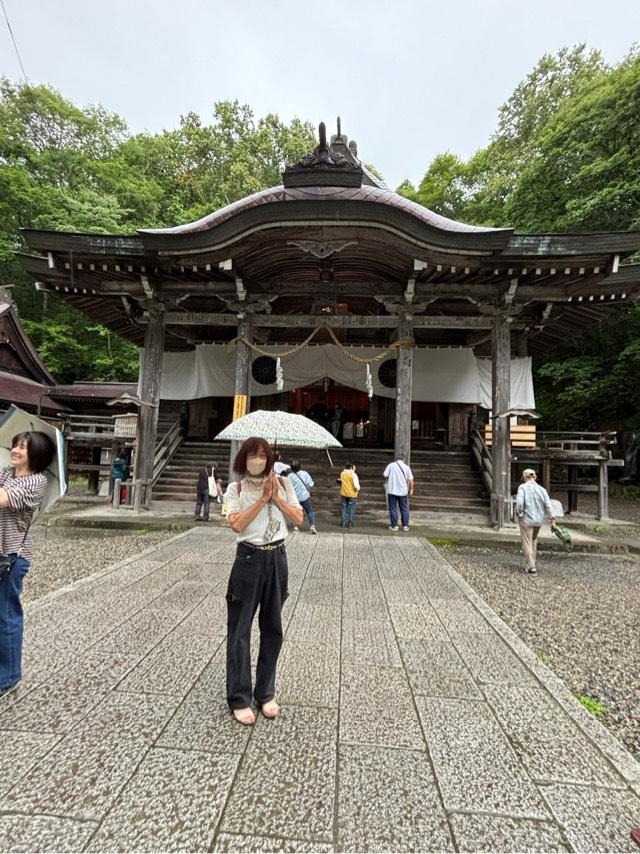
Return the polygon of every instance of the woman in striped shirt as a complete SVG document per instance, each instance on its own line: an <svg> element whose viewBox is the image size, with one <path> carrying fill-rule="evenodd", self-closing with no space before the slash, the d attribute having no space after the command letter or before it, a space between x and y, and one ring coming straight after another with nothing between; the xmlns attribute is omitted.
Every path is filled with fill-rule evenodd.
<svg viewBox="0 0 640 854"><path fill-rule="evenodd" d="M23 626L23 614L20 599L23 581L30 565L30 545L27 533L35 511L45 495L47 483L46 477L42 472L51 464L55 451L54 444L46 434L38 431L27 431L13 437L10 458L11 465L0 470L0 555L3 562L8 562L9 570L0 581L0 691L6 691L15 685L22 677L21 667Z"/></svg>

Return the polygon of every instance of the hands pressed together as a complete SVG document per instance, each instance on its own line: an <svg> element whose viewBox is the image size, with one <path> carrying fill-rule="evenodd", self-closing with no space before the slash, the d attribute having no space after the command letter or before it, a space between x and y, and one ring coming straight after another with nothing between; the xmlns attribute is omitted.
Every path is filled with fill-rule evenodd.
<svg viewBox="0 0 640 854"><path fill-rule="evenodd" d="M276 474L272 471L267 477L263 485L261 498L265 504L272 500L277 503L277 500L279 496L279 486Z"/></svg>

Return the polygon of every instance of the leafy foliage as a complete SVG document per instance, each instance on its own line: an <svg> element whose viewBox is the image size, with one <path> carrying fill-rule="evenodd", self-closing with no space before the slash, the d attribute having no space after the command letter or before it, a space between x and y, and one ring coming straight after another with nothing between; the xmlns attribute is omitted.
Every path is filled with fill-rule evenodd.
<svg viewBox="0 0 640 854"><path fill-rule="evenodd" d="M295 119L287 126L273 113L257 121L249 107L236 101L215 103L211 124L191 112L182 118L178 128L157 134L130 135L122 118L99 107L78 108L48 87L19 84L0 79L0 282L15 284L14 295L25 326L47 367L62 383L80 379L107 380L134 380L138 373L138 349L101 326L87 327L86 319L54 296L38 294L13 254L21 248L21 227L104 233L127 233L143 227L160 227L191 221L250 193L279 183L282 169L313 147L312 125Z"/></svg>
<svg viewBox="0 0 640 854"><path fill-rule="evenodd" d="M513 227L522 232L586 231L640 229L640 54L634 47L617 67L607 67L598 51L588 51L584 44L560 50L555 56L545 55L499 110L497 129L489 144L464 162L451 152L435 156L417 189L408 181L401 183L398 192L446 216L476 224ZM636 307L555 349L536 365L536 398L547 429L640 429L640 310Z"/></svg>

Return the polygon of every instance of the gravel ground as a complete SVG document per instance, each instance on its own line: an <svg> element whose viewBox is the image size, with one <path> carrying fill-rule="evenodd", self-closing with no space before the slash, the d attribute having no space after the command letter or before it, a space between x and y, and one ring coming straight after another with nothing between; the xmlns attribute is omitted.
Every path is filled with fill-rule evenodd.
<svg viewBox="0 0 640 854"><path fill-rule="evenodd" d="M525 576L520 570L522 558L515 550L470 547L442 547L441 551L454 567L522 639L575 693L595 699L607 709L598 717L640 761L640 598L637 593L640 582L640 557L631 555L541 554L538 559L538 577Z"/></svg>
<svg viewBox="0 0 640 854"><path fill-rule="evenodd" d="M640 538L640 501L627 499L620 495L610 496L609 503L609 514L612 519L632 523L624 526L613 526L605 522L599 522L593 518L589 520L591 528L590 533L601 539ZM579 495L579 502L578 507L580 516L590 516L595 517L596 509L596 496L591 494Z"/></svg>
<svg viewBox="0 0 640 854"><path fill-rule="evenodd" d="M32 560L30 570L25 580L22 602L33 601L61 587L92 574L109 565L162 542L176 535L176 531L154 531L122 532L110 530L67 529L35 525L30 534L32 545Z"/></svg>

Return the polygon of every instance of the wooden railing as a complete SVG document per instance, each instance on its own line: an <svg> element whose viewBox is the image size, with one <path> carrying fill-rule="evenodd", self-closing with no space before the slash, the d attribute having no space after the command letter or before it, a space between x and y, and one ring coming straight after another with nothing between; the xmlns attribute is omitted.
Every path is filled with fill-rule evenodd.
<svg viewBox="0 0 640 854"><path fill-rule="evenodd" d="M152 485L156 483L178 448L182 440L182 433L180 419L177 419L157 445L154 459L154 463Z"/></svg>
<svg viewBox="0 0 640 854"><path fill-rule="evenodd" d="M611 449L615 446L617 433L613 431L603 432L550 431L545 431L538 434L537 448L548 450L555 450L579 452L584 452L590 455L595 454L605 459L611 458Z"/></svg>
<svg viewBox="0 0 640 854"><path fill-rule="evenodd" d="M122 484L127 490L123 504L132 505L137 512L142 507L150 508L152 489L180 445L182 440L181 420L177 419L157 444L154 459L153 476L151 482L135 479L132 483ZM113 506L117 509L120 505L120 501L114 500ZM114 498L118 490L119 482L117 480L114 492Z"/></svg>
<svg viewBox="0 0 640 854"><path fill-rule="evenodd" d="M109 438L113 438L114 430L114 421L112 416L83 416L74 414L65 419L63 431L65 439L72 441L76 440L82 442L90 441L99 437L101 441Z"/></svg>
<svg viewBox="0 0 640 854"><path fill-rule="evenodd" d="M493 472L491 453L485 441L483 436L477 428L472 428L470 435L470 442L472 453L480 472L487 490L490 495L492 494Z"/></svg>

